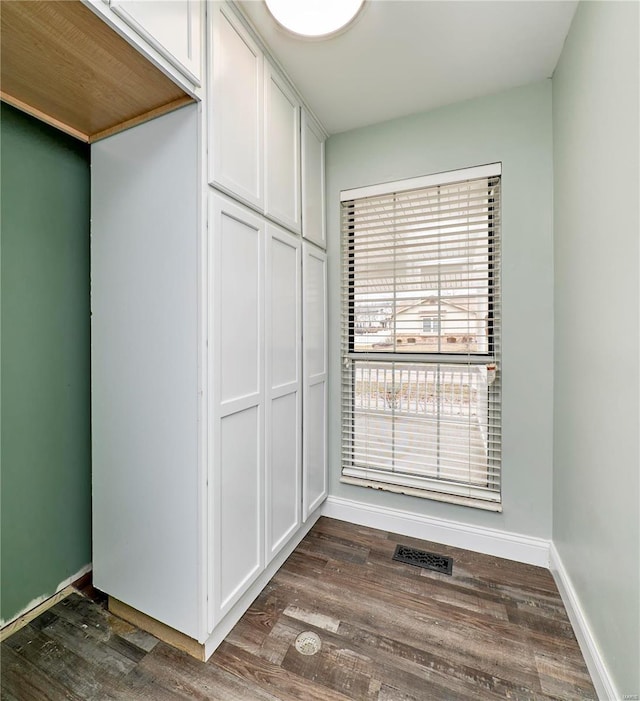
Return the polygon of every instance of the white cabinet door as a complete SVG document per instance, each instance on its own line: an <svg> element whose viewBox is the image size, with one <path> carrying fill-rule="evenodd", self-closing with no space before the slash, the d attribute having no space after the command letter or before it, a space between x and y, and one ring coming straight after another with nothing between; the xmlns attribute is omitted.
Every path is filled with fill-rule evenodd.
<svg viewBox="0 0 640 701"><path fill-rule="evenodd" d="M305 110L302 110L302 125L301 132L302 154L302 232L304 237L322 247L326 249L325 220L325 171L324 167L325 155L324 135Z"/></svg>
<svg viewBox="0 0 640 701"><path fill-rule="evenodd" d="M266 511L267 564L275 556L299 526L301 513L301 372L301 241L294 236L273 225L267 225L266 290L266 368L267 390L266 419Z"/></svg>
<svg viewBox="0 0 640 701"><path fill-rule="evenodd" d="M264 206L263 179L264 99L264 79L263 54L228 5L215 2L209 5L210 39L210 86L208 106L209 114L209 181L214 184L262 210Z"/></svg>
<svg viewBox="0 0 640 701"><path fill-rule="evenodd" d="M301 227L300 198L300 105L291 89L269 63L265 60L265 213L293 231L300 233Z"/></svg>
<svg viewBox="0 0 640 701"><path fill-rule="evenodd" d="M110 5L112 10L196 86L200 86L202 71L201 65L202 21L204 3L199 0L111 0Z"/></svg>
<svg viewBox="0 0 640 701"><path fill-rule="evenodd" d="M309 516L326 498L328 489L326 452L327 434L327 311L326 303L327 287L326 254L304 241L303 246L303 373L304 377L303 390L303 519L306 520Z"/></svg>
<svg viewBox="0 0 640 701"><path fill-rule="evenodd" d="M212 476L210 483L212 569L209 601L213 602L209 619L210 629L238 600L264 568L264 348L263 337L264 321L263 282L264 260L264 220L221 195L211 193L209 212L210 225L209 268L212 272L210 335L210 380L209 391L212 399L213 429L210 443L212 454Z"/></svg>

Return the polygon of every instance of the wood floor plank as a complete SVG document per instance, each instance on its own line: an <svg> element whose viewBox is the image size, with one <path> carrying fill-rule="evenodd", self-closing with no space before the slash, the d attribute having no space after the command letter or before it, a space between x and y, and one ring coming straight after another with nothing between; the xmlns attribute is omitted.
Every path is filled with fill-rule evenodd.
<svg viewBox="0 0 640 701"><path fill-rule="evenodd" d="M197 660L186 653L161 642L150 655L148 655L138 668L153 679L156 686L160 686L164 692L172 693L182 698L192 699L196 701L207 701L214 699L221 701L245 701L249 699L257 701L277 701L277 698L253 686L247 684L245 680L230 673L213 664L208 664Z"/></svg>
<svg viewBox="0 0 640 701"><path fill-rule="evenodd" d="M553 655L541 654L536 654L536 665L538 670L543 691L552 696L565 696L574 699L592 699L592 687L590 678L586 666L582 667L571 660Z"/></svg>
<svg viewBox="0 0 640 701"><path fill-rule="evenodd" d="M329 561L326 569L358 581L362 579L372 585L380 587L387 586L395 590L399 590L406 594L424 597L427 590L430 600L463 608L475 613L504 620L508 620L506 605L512 601L507 597L503 598L491 595L485 595L481 592L458 586L457 581L440 574L438 579L430 579L427 587L422 577L418 576L407 577L399 576L396 570L392 569L385 570L383 566L378 567L373 571L367 570L363 571L363 567L353 566L348 563L337 563Z"/></svg>
<svg viewBox="0 0 640 701"><path fill-rule="evenodd" d="M290 647L295 644L295 640L298 634L302 631L298 628L293 627L289 625L285 618L280 618L269 634L257 654L264 659L275 664L281 665Z"/></svg>
<svg viewBox="0 0 640 701"><path fill-rule="evenodd" d="M93 637L122 650L127 650L134 658L139 658L140 654L130 649L132 645L139 649L143 654L152 650L158 642L157 638L114 616L105 608L93 605L92 601L75 593L55 606L52 610L56 615L85 630Z"/></svg>
<svg viewBox="0 0 640 701"><path fill-rule="evenodd" d="M557 588L548 570L322 517L266 586L208 662L199 662L107 612L102 600L72 595L2 643L2 696L8 700L81 701L411 701L587 701L597 697ZM409 545L455 558L451 577L392 560L396 544ZM310 630L320 635L321 651L305 657L294 648L297 635Z"/></svg>
<svg viewBox="0 0 640 701"><path fill-rule="evenodd" d="M292 644L289 648L281 666L300 677L313 681L321 681L322 685L349 698L358 698L368 701L376 697L372 695L370 682L374 675L374 670L371 658L357 653L349 649L336 640L336 636L323 634L320 651L314 655L301 655ZM302 628L308 628L300 622Z"/></svg>
<svg viewBox="0 0 640 701"><path fill-rule="evenodd" d="M102 639L91 636L93 632L87 625L86 629L75 626L64 619L57 617L53 609L46 612L30 623L32 627L59 643L62 647L73 652L90 664L101 668L104 673L117 678L127 674L134 668L138 660L134 660L108 645Z"/></svg>
<svg viewBox="0 0 640 701"><path fill-rule="evenodd" d="M84 701L102 701L114 699L114 686L101 669L90 664L76 654L45 634L36 630L29 624L3 642L20 656L40 670L56 684L64 688Z"/></svg>
<svg viewBox="0 0 640 701"><path fill-rule="evenodd" d="M0 696L4 701L24 701L28 699L37 699L41 701L82 701L81 697L76 695L53 679L37 666L30 663L14 651L12 647L3 645L0 657L1 670L0 675L1 682L0 687L1 691Z"/></svg>
<svg viewBox="0 0 640 701"><path fill-rule="evenodd" d="M298 551L302 553L310 553L314 555L320 555L332 559L340 560L348 562L362 563L366 562L369 549L344 539L340 539L328 537L320 533L316 534L310 532L303 540L298 547Z"/></svg>
<svg viewBox="0 0 640 701"><path fill-rule="evenodd" d="M138 666L123 680L117 689L114 696L114 701L189 701L189 696L164 687L164 678L158 679L153 673L149 673L146 669Z"/></svg>
<svg viewBox="0 0 640 701"><path fill-rule="evenodd" d="M299 677L278 665L273 664L250 655L224 641L209 661L241 677L253 680L259 688L269 692L273 692L282 701L353 701L352 698L327 688L316 680L310 680Z"/></svg>
<svg viewBox="0 0 640 701"><path fill-rule="evenodd" d="M441 695L446 699L448 691L473 699L480 697L487 700L507 698L511 699L532 697L535 692L530 688L535 678L517 679L508 674L503 679L499 674L504 671L504 667L488 672L481 669L482 665L473 666L476 661L472 658L454 658L444 650L439 654L414 647L405 643L378 635L344 624L339 631L342 638L349 641L352 645L363 646L376 661L377 665L389 664L391 668L382 675L385 683L395 682L394 688L401 689L410 693L412 689L406 680L412 681L413 690L416 694L426 686L431 691L437 685ZM374 654L373 650L379 651L379 655Z"/></svg>

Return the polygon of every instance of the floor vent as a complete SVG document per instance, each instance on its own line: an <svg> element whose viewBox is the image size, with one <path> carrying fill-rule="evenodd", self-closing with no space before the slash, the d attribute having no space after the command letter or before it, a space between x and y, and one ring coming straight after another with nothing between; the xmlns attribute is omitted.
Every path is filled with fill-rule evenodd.
<svg viewBox="0 0 640 701"><path fill-rule="evenodd" d="M294 644L297 651L303 655L314 655L321 649L321 641L319 635L312 631L306 631L299 634L296 639Z"/></svg>
<svg viewBox="0 0 640 701"><path fill-rule="evenodd" d="M448 575L452 575L453 559L442 555L426 552L410 547L401 545L397 545L395 552L392 559L407 564L439 572Z"/></svg>

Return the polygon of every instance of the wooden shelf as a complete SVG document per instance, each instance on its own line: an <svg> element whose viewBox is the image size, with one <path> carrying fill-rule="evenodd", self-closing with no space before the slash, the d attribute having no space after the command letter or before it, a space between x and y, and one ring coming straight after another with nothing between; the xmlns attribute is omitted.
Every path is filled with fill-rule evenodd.
<svg viewBox="0 0 640 701"><path fill-rule="evenodd" d="M194 100L88 8L78 0L2 1L0 9L0 96L2 100L86 142L94 141L177 108Z"/></svg>

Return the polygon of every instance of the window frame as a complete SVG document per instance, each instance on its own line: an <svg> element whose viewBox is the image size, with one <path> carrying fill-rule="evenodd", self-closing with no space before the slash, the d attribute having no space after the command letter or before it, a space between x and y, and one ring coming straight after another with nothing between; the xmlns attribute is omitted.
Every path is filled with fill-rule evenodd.
<svg viewBox="0 0 640 701"><path fill-rule="evenodd" d="M487 322L486 351L472 351L448 352L441 347L436 351L398 352L394 342L394 351L355 350L356 318L355 206L347 214L347 224L340 234L346 237L346 249L343 243L343 285L346 277L346 297L342 295L342 303L346 313L348 334L345 340L345 324L342 329L342 368L353 367L359 362L374 361L389 365L394 373L397 363L416 363L439 369L445 363L464 367L501 365L500 345L495 333L500 331L501 291L499 285L500 275L501 227L501 201L490 197L487 218ZM379 470L380 474L375 478L376 468L356 466L353 456L355 441L355 427L356 373L354 368L350 373L351 385L348 390L351 401L351 466L345 464L343 444L341 481L494 511L502 511L502 487L501 442L502 424L500 412L501 400L500 382L492 391L493 384L489 383L487 390L487 417L497 402L499 419L498 431L499 438L498 459L488 440L486 450L488 483L497 478L498 488L494 490L487 487L475 490L470 480L457 489L450 480ZM502 171L500 163L484 166L344 191L340 199L343 206L360 198L448 185L466 180L488 179L487 189L491 178L497 178L501 189ZM431 317L437 326L435 333L443 334L441 313L436 317ZM344 370L340 391L345 392ZM344 445L344 419L341 426ZM438 414L435 421L440 422L443 418ZM393 474L393 480L389 481L389 474Z"/></svg>

